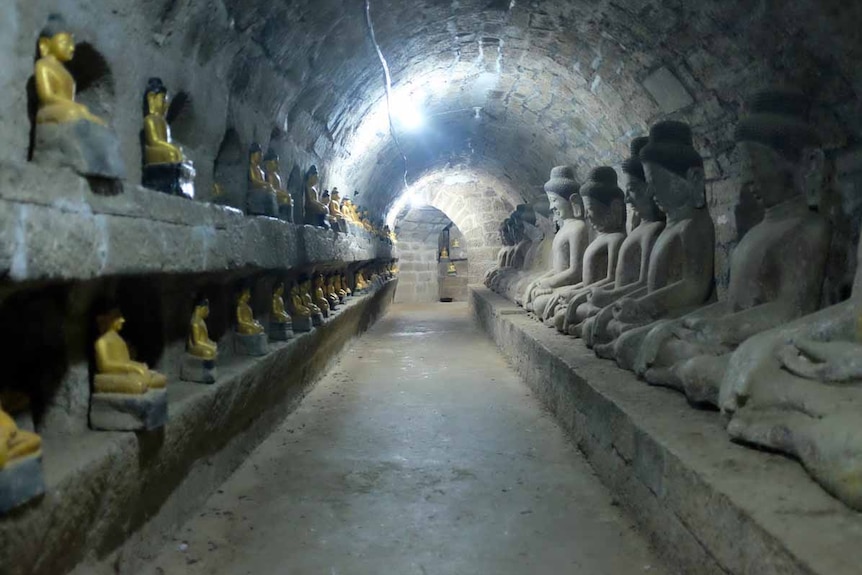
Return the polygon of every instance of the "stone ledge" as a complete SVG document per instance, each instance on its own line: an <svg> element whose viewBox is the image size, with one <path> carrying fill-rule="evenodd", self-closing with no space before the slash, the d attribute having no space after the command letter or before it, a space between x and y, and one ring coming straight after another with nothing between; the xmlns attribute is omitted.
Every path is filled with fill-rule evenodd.
<svg viewBox="0 0 862 575"><path fill-rule="evenodd" d="M75 573L93 574L110 562L109 572L135 572L147 555L160 548L171 531L178 528L295 407L351 339L369 328L391 303L398 280L392 280L372 294L351 298L327 324L286 342L273 344L268 355L261 358L233 358L219 366L220 378L215 384L206 385L170 380L168 388L170 420L162 430L148 433L88 432L79 436L45 437L43 459L46 495L0 519L0 557L15 559L0 566L3 575L60 575L79 565Z"/></svg>
<svg viewBox="0 0 862 575"><path fill-rule="evenodd" d="M561 335L512 308L517 306L482 286L471 286L471 306L476 319L588 458L602 480L638 520L669 563L688 573L724 575L857 574L862 563L862 515L852 511L819 488L796 461L733 444L728 438L719 413L691 409L681 395L669 390L651 387L609 361L599 359L580 342Z"/></svg>
<svg viewBox="0 0 862 575"><path fill-rule="evenodd" d="M266 217L249 217L234 209L208 203L193 201L126 184L125 193L115 196L100 196L91 192L86 181L70 171L41 169L35 165L0 164L0 276L17 282L85 280L103 276L156 273L203 273L249 268L280 270L318 264L365 261L392 257L392 246L366 234L359 236L340 234L308 226L301 226Z"/></svg>

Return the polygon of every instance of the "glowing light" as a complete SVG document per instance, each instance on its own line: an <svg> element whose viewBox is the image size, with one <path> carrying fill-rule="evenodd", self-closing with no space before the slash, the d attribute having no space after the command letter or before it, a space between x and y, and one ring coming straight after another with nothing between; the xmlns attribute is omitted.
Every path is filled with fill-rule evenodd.
<svg viewBox="0 0 862 575"><path fill-rule="evenodd" d="M416 102L418 94L403 94L393 98L391 111L393 120L397 127L404 130L414 132L420 130L425 124L425 119Z"/></svg>

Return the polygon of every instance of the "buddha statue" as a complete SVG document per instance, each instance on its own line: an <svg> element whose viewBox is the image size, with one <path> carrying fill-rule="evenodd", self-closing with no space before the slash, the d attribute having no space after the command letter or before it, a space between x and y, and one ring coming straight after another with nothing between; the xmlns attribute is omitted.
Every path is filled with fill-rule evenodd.
<svg viewBox="0 0 862 575"><path fill-rule="evenodd" d="M599 289L614 282L620 247L625 239L625 206L624 195L617 182L617 175L613 167L599 167L592 171L588 180L580 189L580 195L584 204L587 220L597 233L594 239L584 252L582 281L559 291L547 306L544 319L553 323L560 333L568 333L568 324L576 320L576 309L584 301L580 296L584 296L594 289Z"/></svg>
<svg viewBox="0 0 862 575"><path fill-rule="evenodd" d="M195 171L191 162L186 159L182 149L172 141L168 119L169 101L167 89L160 78L150 78L144 95L143 157L142 182L144 187L173 195L179 195L190 198L194 198L194 183Z"/></svg>
<svg viewBox="0 0 862 575"><path fill-rule="evenodd" d="M312 321L312 311L306 306L302 294L300 284L294 284L291 288L290 295L291 319L294 332L310 332L313 326Z"/></svg>
<svg viewBox="0 0 862 575"><path fill-rule="evenodd" d="M314 288L312 298L314 303L321 311L324 318L329 318L331 306L330 300L326 297L325 288L325 279L322 274L318 274L314 281Z"/></svg>
<svg viewBox="0 0 862 575"><path fill-rule="evenodd" d="M285 188L280 173L280 159L277 153L271 147L267 152L263 159L265 177L266 181L275 192L278 213L278 217L284 221L293 222L293 202L290 194Z"/></svg>
<svg viewBox="0 0 862 575"><path fill-rule="evenodd" d="M319 326L323 324L325 318L323 309L316 304L312 294L312 284L310 279L306 278L301 282L301 291L304 305L312 312L312 322L314 326Z"/></svg>
<svg viewBox="0 0 862 575"><path fill-rule="evenodd" d="M733 350L753 335L779 326L816 310L819 305L830 241L829 225L824 217L808 209L805 184L813 176L822 186L824 157L816 131L807 123L808 105L805 96L787 91L770 91L758 93L748 105L748 113L736 128L736 141L742 160L742 185L750 190L765 210L764 218L743 236L730 258L730 281L727 296L724 300L699 309L676 320L664 322L651 330L641 348L634 370L653 384L668 386L685 392L692 403L718 404L719 389Z"/></svg>
<svg viewBox="0 0 862 575"><path fill-rule="evenodd" d="M236 332L242 335L254 335L261 334L265 331L263 325L254 318L253 310L250 305L251 293L249 288L245 288L241 292L236 304L236 319L237 323Z"/></svg>
<svg viewBox="0 0 862 575"><path fill-rule="evenodd" d="M305 216L305 224L321 227L329 229L329 209L320 200L318 190L319 176L318 171L316 166L312 165L306 174L305 179L305 194L304 198Z"/></svg>
<svg viewBox="0 0 862 575"><path fill-rule="evenodd" d="M509 292L514 289L517 293L517 285L524 276L530 274L525 268L528 263L532 264L536 258L536 250L540 247L542 233L536 225L537 221L535 212L532 207L526 204L520 204L510 216L507 233L513 245L506 255L506 267L495 275L491 282L491 290L511 298Z"/></svg>
<svg viewBox="0 0 862 575"><path fill-rule="evenodd" d="M277 191L267 180L262 164L263 158L261 146L256 143L252 143L249 149L248 192L246 200L247 214L274 217L278 217Z"/></svg>
<svg viewBox="0 0 862 575"><path fill-rule="evenodd" d="M128 346L119 333L126 322L119 310L115 309L98 317L97 321L101 335L95 342L95 361L96 371L93 387L95 393L142 395L153 389L165 389L167 384L167 376L151 370L145 363L132 361Z"/></svg>
<svg viewBox="0 0 862 575"><path fill-rule="evenodd" d="M287 341L293 337L293 328L291 316L287 313L283 297L285 288L283 283L278 283L275 287L272 295L270 321L269 338L275 341Z"/></svg>
<svg viewBox="0 0 862 575"><path fill-rule="evenodd" d="M583 336L588 347L592 347L592 329L594 318L599 312L619 299L644 288L647 284L649 264L652 250L658 237L665 227L665 216L655 202L654 191L647 183L643 166L638 154L649 142L649 137L638 137L631 142L631 156L623 162L622 169L626 179L625 201L637 215L638 225L628 234L620 247L614 282L594 289L573 299L569 307L577 306L573 314L572 310L567 311L568 334L578 337ZM607 310L608 316L612 312L612 308Z"/></svg>
<svg viewBox="0 0 862 575"><path fill-rule="evenodd" d="M218 353L218 345L210 339L206 322L210 312L209 302L204 298L196 303L192 314L185 356L181 364L180 379L184 381L203 383L214 383L216 379L216 361Z"/></svg>
<svg viewBox="0 0 862 575"><path fill-rule="evenodd" d="M443 246L440 251L439 258L441 260L447 260L449 259L449 255L448 248L447 246Z"/></svg>
<svg viewBox="0 0 862 575"><path fill-rule="evenodd" d="M578 191L579 186L570 167L563 166L553 168L549 180L544 187L559 228L552 243L552 268L532 281L524 292L523 303L525 309L533 312L538 319L544 319L546 308L555 295L555 291L581 282L583 274L583 257L589 242L589 233L584 218L583 202Z"/></svg>
<svg viewBox="0 0 862 575"><path fill-rule="evenodd" d="M667 225L658 238L651 254L646 287L629 294L612 305L610 320L596 323L593 328L594 349L599 357L614 358L621 367L631 369L640 346L652 323L660 319L679 317L705 304L713 292L713 265L715 246L714 226L706 207L703 161L693 146L691 132L687 124L675 121L661 121L651 128L649 142L640 152L648 183L655 191L656 202L667 215Z"/></svg>
<svg viewBox="0 0 862 575"><path fill-rule="evenodd" d="M340 303L340 299L337 294L335 289L333 280L332 276L324 279L324 293L329 303L331 311L335 311Z"/></svg>
<svg viewBox="0 0 862 575"><path fill-rule="evenodd" d="M342 233L347 233L347 223L341 209L341 198L337 187L334 187L330 195L329 209L331 222L336 231Z"/></svg>
<svg viewBox="0 0 862 575"><path fill-rule="evenodd" d="M43 494L45 489L41 463L42 441L39 435L19 428L14 419L0 406L0 515L5 513Z"/></svg>
<svg viewBox="0 0 862 575"><path fill-rule="evenodd" d="M76 101L76 85L73 77L64 65L73 59L75 52L75 40L60 15L52 15L39 35L38 46L39 57L35 64L34 77L37 100L36 125L33 160L37 163L70 167L83 176L90 176L114 180L121 180L125 174L125 167L119 151L119 143L114 133L109 130L106 121L91 112L88 107Z"/></svg>
<svg viewBox="0 0 862 575"><path fill-rule="evenodd" d="M343 274L338 274L337 279L337 285L339 289L343 291L346 297L352 296L352 291L348 285L347 280Z"/></svg>
<svg viewBox="0 0 862 575"><path fill-rule="evenodd" d="M358 292L362 293L366 291L368 287L367 282L364 277L362 270L357 271L354 277L354 284L355 288Z"/></svg>
<svg viewBox="0 0 862 575"><path fill-rule="evenodd" d="M511 254L514 249L514 243L511 232L511 217L507 217L501 223L498 231L502 247L497 253L496 266L486 272L483 282L485 286L491 288L494 283L496 277L506 269L510 267L509 264Z"/></svg>

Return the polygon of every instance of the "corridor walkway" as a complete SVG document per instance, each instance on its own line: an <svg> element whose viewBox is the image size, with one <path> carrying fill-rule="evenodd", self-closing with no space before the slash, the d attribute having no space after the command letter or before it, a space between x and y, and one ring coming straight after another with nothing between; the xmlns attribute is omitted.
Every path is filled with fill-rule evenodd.
<svg viewBox="0 0 862 575"><path fill-rule="evenodd" d="M394 306L388 315L350 349L280 428L245 463L144 570L145 575L291 575L584 574L665 574L643 539L596 478L585 461L472 321L465 304L434 304L418 307Z"/></svg>

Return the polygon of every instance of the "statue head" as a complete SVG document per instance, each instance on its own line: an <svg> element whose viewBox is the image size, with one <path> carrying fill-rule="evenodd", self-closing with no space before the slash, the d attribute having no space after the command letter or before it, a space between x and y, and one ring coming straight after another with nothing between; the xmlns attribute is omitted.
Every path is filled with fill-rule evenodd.
<svg viewBox="0 0 862 575"><path fill-rule="evenodd" d="M587 218L592 226L599 232L618 232L623 230L625 226L625 208L624 195L618 184L617 174L612 167L605 166L592 169L587 182L580 189L580 195L583 201Z"/></svg>
<svg viewBox="0 0 862 575"><path fill-rule="evenodd" d="M143 104L144 108L144 115L154 115L163 117L167 114L168 106L168 92L166 87L160 78L154 77L148 80L147 86L145 91Z"/></svg>
<svg viewBox="0 0 862 575"><path fill-rule="evenodd" d="M119 309L115 307L102 314L98 315L96 319L98 328L100 333L104 334L110 331L119 332L121 331L125 323L125 319Z"/></svg>
<svg viewBox="0 0 862 575"><path fill-rule="evenodd" d="M239 303L246 304L250 301L251 295L250 288L243 288L240 294L238 299Z"/></svg>
<svg viewBox="0 0 862 575"><path fill-rule="evenodd" d="M570 201L571 197L577 194L579 186L575 178L574 172L572 168L568 166L559 166L552 169L549 181L545 183L544 188L550 203L550 208L559 222L577 217L574 210L575 203ZM583 211L579 196L576 200L577 205L581 205L581 212L580 217L583 217Z"/></svg>
<svg viewBox="0 0 862 575"><path fill-rule="evenodd" d="M647 182L654 191L656 202L665 213L687 207L702 208L706 205L703 160L693 146L692 135L689 126L682 122L668 120L659 122L650 129L649 143L640 151L639 157L643 163Z"/></svg>
<svg viewBox="0 0 862 575"><path fill-rule="evenodd" d="M331 200L331 196L329 190L324 190L324 192L320 197L320 201L323 205L327 205L329 204Z"/></svg>
<svg viewBox="0 0 862 575"><path fill-rule="evenodd" d="M276 284L274 291L274 295L275 297L279 297L283 296L284 290L285 288L283 283L281 282L280 282Z"/></svg>
<svg viewBox="0 0 862 575"><path fill-rule="evenodd" d="M625 202L630 204L641 218L653 221L665 218L664 213L656 206L653 190L647 183L644 167L639 156L640 152L649 142L649 137L644 136L633 139L630 145L630 156L622 164L622 169L625 181Z"/></svg>
<svg viewBox="0 0 862 575"><path fill-rule="evenodd" d="M531 225L536 225L536 215L534 207L529 204L519 204L515 210L514 215L520 224L527 223Z"/></svg>
<svg viewBox="0 0 862 575"><path fill-rule="evenodd" d="M207 298L202 298L196 302L194 311L194 315L202 319L206 319L210 313L209 302Z"/></svg>
<svg viewBox="0 0 862 575"><path fill-rule="evenodd" d="M279 169L279 163L280 159L278 155L273 148L269 148L263 158L263 160L266 170L271 173L277 173Z"/></svg>
<svg viewBox="0 0 862 575"><path fill-rule="evenodd" d="M249 161L251 165L256 166L260 166L262 159L262 149L260 145L256 143L252 143L249 148Z"/></svg>
<svg viewBox="0 0 862 575"><path fill-rule="evenodd" d="M319 178L318 170L316 165L312 165L308 170L305 176L306 186L314 186L318 184Z"/></svg>
<svg viewBox="0 0 862 575"><path fill-rule="evenodd" d="M330 195L331 201L335 202L340 204L341 201L340 194L337 187L334 187L331 192Z"/></svg>
<svg viewBox="0 0 862 575"><path fill-rule="evenodd" d="M747 104L747 115L740 120L734 135L742 157L742 185L750 187L751 191L767 208L775 205L791 197L804 194L811 188L816 194L822 184L825 159L818 134L809 123L810 100L803 94L788 90L770 90L757 93Z"/></svg>
<svg viewBox="0 0 862 575"><path fill-rule="evenodd" d="M40 32L38 43L39 52L41 57L53 56L61 62L68 62L73 59L75 51L75 45L74 36L68 31L64 19L59 14L53 14L49 16L46 26Z"/></svg>

